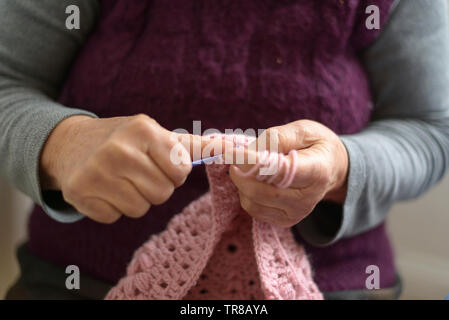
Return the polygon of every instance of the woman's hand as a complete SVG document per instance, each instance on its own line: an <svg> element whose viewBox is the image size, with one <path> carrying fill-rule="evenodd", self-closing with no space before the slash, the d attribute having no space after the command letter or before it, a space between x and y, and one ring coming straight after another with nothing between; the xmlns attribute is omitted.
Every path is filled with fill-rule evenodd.
<svg viewBox="0 0 449 320"><path fill-rule="evenodd" d="M251 165L246 164L240 165L232 165L230 169L230 177L238 189L242 208L255 219L271 223L279 226L288 227L295 225L307 216L321 200L325 199L336 202L343 203L346 195L348 164L348 156L345 147L337 135L328 128L316 122L307 120L301 120L281 126L268 129L258 138L268 142L266 146L268 151L270 141L276 141L279 153L287 154L292 149L297 150L298 160L295 177L289 188L281 189L267 183L258 181L253 177L243 177L236 172L241 169L244 173L251 169ZM244 152L247 160L255 148L246 148L242 151L239 147L235 152ZM280 174L278 179L272 183L278 183L284 174Z"/></svg>
<svg viewBox="0 0 449 320"><path fill-rule="evenodd" d="M171 161L170 154L178 140L175 134L161 127L156 121L145 115L98 119L85 116L74 116L64 120L53 130L43 148L40 163L40 169L42 188L61 190L65 200L72 205L80 212L98 222L111 223L115 221L123 214L129 217L137 218L143 216L151 206L161 204L168 200L175 188L183 184L191 170L191 160L189 146L178 148L177 161L181 160L181 164ZM195 139L200 139L197 135Z"/></svg>

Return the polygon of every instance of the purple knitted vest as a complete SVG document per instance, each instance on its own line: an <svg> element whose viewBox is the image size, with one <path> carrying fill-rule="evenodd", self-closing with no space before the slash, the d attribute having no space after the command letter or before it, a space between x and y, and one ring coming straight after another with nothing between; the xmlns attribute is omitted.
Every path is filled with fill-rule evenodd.
<svg viewBox="0 0 449 320"><path fill-rule="evenodd" d="M65 105L89 110L102 117L122 116L146 113L170 130L182 128L192 131L192 120L202 120L202 129L217 128L223 132L227 128L266 128L300 119L311 119L321 122L339 134L359 132L369 122L372 105L368 81L357 55L375 40L380 31L365 28L365 8L372 3L380 8L382 25L386 20L392 0L244 0L103 0L98 24L74 63L59 100ZM113 284L123 275L134 251L153 234L162 231L171 217L208 189L204 168L195 168L185 184L177 190L167 203L152 208L143 218L136 220L123 217L113 225L103 225L87 219L71 224L61 224L48 217L40 207L35 207L29 222L29 246L33 253L58 265L78 264L80 271ZM322 291L330 291L365 288L366 270L367 265L378 265L381 271L381 287L391 286L395 279L392 251L383 225L365 233L324 248L307 247L315 274L315 280Z"/></svg>

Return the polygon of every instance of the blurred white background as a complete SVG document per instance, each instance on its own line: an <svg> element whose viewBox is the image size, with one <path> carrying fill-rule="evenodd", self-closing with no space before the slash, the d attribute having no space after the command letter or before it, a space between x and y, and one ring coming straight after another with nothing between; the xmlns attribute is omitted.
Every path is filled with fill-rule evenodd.
<svg viewBox="0 0 449 320"><path fill-rule="evenodd" d="M396 205L389 215L388 224L397 256L397 264L403 279L404 289L401 299L443 299L449 292L449 177L446 177L441 183L424 196L417 200ZM26 197L0 181L0 300L18 275L18 269L15 257L15 247L25 239L26 220L31 206L31 201Z"/></svg>

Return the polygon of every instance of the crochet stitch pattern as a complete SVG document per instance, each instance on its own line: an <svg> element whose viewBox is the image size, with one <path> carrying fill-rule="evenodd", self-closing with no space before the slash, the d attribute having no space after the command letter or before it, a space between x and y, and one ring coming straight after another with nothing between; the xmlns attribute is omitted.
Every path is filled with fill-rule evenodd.
<svg viewBox="0 0 449 320"><path fill-rule="evenodd" d="M267 223L254 220L241 208L237 190L228 175L229 165L219 164L209 164L206 169L210 186L210 191L189 205L179 214L173 217L165 231L153 236L135 252L132 260L127 269L127 275L118 282L107 294L106 299L186 299L191 300L214 299L232 300L239 299L301 300L306 299L323 299L322 295L312 278L311 268L304 249L294 238L289 228L277 227ZM294 174L287 166L281 186L288 187ZM286 161L280 160L281 166L286 166ZM252 170L244 175L254 174Z"/></svg>

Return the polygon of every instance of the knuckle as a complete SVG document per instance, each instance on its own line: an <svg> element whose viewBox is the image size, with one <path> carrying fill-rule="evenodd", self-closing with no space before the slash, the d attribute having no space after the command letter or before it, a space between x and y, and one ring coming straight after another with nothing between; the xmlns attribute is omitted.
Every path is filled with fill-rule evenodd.
<svg viewBox="0 0 449 320"><path fill-rule="evenodd" d="M167 135L162 135L161 143L165 151L166 151L165 156L167 157L167 161L172 164L174 170L177 170L177 167L181 165L186 165L191 164L191 160L189 151L183 146L182 142L178 141L173 136ZM180 171L183 172L186 168L180 167ZM187 165L187 169L190 167Z"/></svg>
<svg viewBox="0 0 449 320"><path fill-rule="evenodd" d="M166 148L170 150L171 150L179 146L180 146L180 141L174 136L176 135L169 134L166 136L164 136L163 143L164 143Z"/></svg>
<svg viewBox="0 0 449 320"><path fill-rule="evenodd" d="M159 126L157 122L152 118L144 114L138 114L130 121L129 125L140 133L148 134L150 135L154 133L154 129L158 127Z"/></svg>
<svg viewBox="0 0 449 320"><path fill-rule="evenodd" d="M151 124L156 122L154 119L145 114L140 113L140 114L135 115L131 121L132 124L137 125L146 125Z"/></svg>

